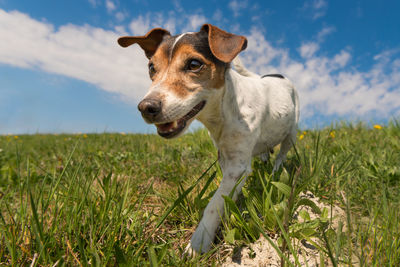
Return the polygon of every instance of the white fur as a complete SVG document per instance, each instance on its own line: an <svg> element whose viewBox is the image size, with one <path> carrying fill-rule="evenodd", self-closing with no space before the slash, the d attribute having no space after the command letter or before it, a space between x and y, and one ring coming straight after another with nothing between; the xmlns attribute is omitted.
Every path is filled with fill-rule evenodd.
<svg viewBox="0 0 400 267"><path fill-rule="evenodd" d="M197 119L207 127L215 145L218 149L220 157L219 162L223 173L223 177L218 189L205 209L203 217L191 239L186 251L191 254L193 253L206 252L210 249L218 226L224 211L223 207L224 203L222 196L230 194L238 180L243 176L247 176L251 171L251 161L253 156L262 155L264 160L268 159L269 151L277 145L282 144L274 166L274 172L278 169L284 160L288 151L295 142L299 112L298 96L291 82L285 78L267 77L263 78L247 70L237 58L232 63L236 71L230 68L226 71L224 87L216 90L206 90L208 95L201 98L206 97L207 103L203 110L198 114ZM234 192L233 198L236 199L245 181L244 178Z"/></svg>

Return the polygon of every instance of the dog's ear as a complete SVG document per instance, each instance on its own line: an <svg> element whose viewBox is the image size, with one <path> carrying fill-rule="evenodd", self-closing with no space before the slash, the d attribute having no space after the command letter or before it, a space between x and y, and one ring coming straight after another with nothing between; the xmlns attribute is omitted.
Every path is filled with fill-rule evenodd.
<svg viewBox="0 0 400 267"><path fill-rule="evenodd" d="M153 56L159 45L162 41L164 36L166 35L170 35L170 32L164 29L160 28L155 28L151 30L145 35L143 36L128 36L120 37L118 40L119 45L123 47L127 47L131 45L136 43L140 45L141 48L145 51L146 57L150 59Z"/></svg>
<svg viewBox="0 0 400 267"><path fill-rule="evenodd" d="M218 59L226 63L230 62L242 51L247 48L247 39L243 36L232 34L222 30L217 27L210 24L204 24L199 31L204 31L208 33L208 41L212 54Z"/></svg>

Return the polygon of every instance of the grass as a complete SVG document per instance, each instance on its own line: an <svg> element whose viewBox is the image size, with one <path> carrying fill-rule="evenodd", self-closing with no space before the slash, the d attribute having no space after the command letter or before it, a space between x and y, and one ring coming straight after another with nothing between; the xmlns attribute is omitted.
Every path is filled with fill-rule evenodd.
<svg viewBox="0 0 400 267"><path fill-rule="evenodd" d="M0 265L9 266L115 266L165 266L218 265L232 253L224 249L229 245L237 249L257 240L261 236L279 235L279 241L275 248L281 256L282 266L300 266L297 254L299 240L307 240L320 250L321 257L335 266L348 265L375 266L400 266L400 124L394 121L378 129L360 124L341 124L325 129L299 132L296 148L290 151L284 169L275 175L271 175L273 159L267 165L255 158L252 172L238 201L234 203L227 195L223 223L217 235L215 248L208 253L190 259L182 256L184 249L201 217L202 212L216 189L221 178L221 171L216 163L217 153L206 131L201 130L178 139L167 141L153 135L97 134L0 136ZM347 212L337 227L332 227L331 216L327 210L319 210L315 203L301 198L300 193L310 191L328 204L341 206ZM299 211L304 204L320 215L315 219L310 219L308 212ZM294 254L294 260L288 261L289 254Z"/></svg>

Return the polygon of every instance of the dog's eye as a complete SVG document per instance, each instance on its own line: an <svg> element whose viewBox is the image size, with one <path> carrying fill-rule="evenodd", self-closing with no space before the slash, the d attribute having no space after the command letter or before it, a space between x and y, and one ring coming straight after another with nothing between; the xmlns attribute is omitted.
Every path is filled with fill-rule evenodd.
<svg viewBox="0 0 400 267"><path fill-rule="evenodd" d="M151 77L156 71L153 63L149 63L148 67L150 75Z"/></svg>
<svg viewBox="0 0 400 267"><path fill-rule="evenodd" d="M187 69L193 72L197 72L201 70L203 66L203 63L201 61L193 59L188 62Z"/></svg>

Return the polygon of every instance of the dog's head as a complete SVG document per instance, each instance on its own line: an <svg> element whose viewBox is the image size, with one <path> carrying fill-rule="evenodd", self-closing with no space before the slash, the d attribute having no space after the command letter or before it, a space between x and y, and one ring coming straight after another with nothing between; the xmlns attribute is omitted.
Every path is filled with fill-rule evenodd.
<svg viewBox="0 0 400 267"><path fill-rule="evenodd" d="M145 36L126 36L118 39L118 43L124 48L136 43L143 49L149 61L148 65L150 78L153 82L147 94L139 104L138 108L146 122L155 124L159 135L166 138L175 137L184 132L195 118L207 104L208 100L219 90L224 87L226 69L229 64L247 45L247 41L245 37L229 33L209 24L204 24L199 32L182 34L173 36L165 29L157 28L150 30Z"/></svg>

